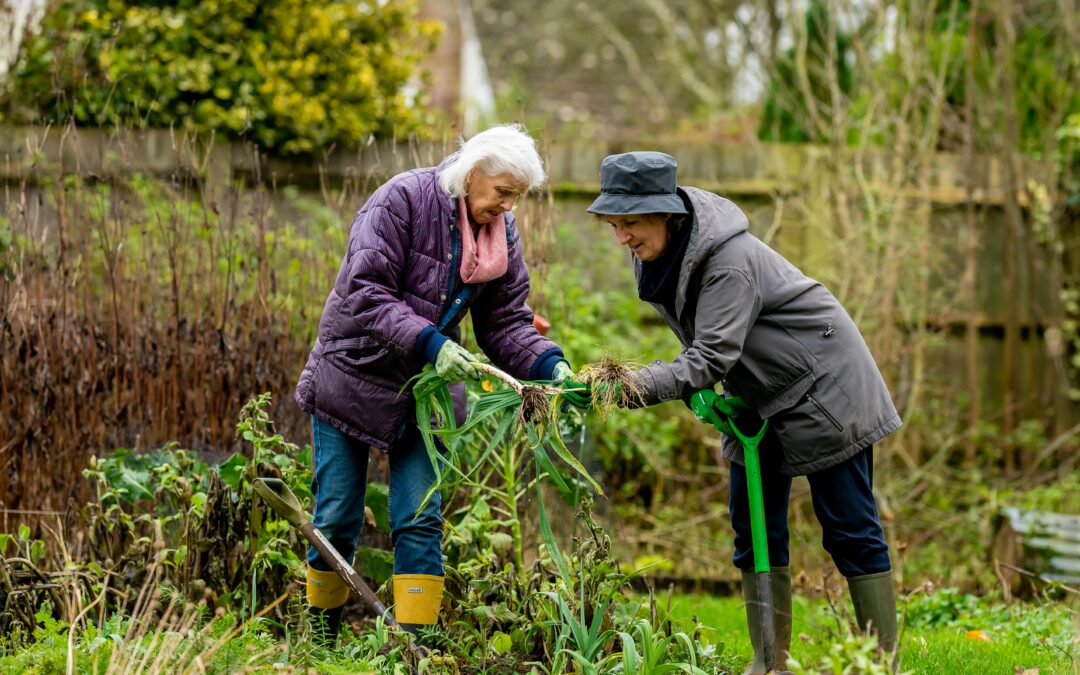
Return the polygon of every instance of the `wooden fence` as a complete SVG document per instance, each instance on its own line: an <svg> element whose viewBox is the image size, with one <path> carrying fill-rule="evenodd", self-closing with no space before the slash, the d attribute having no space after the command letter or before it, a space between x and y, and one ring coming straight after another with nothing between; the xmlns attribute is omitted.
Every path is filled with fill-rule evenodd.
<svg viewBox="0 0 1080 675"><path fill-rule="evenodd" d="M830 223L815 223L815 213L785 213L783 206L798 200L808 204L825 192L825 167L845 162L868 194L927 203L931 211L930 246L942 263L930 272L932 285L949 286L960 274L966 210L970 204L979 210L978 255L974 303L942 302L914 324L899 318L903 331L928 331L939 338L931 352L926 375L944 398L933 404L962 409L968 396L964 369L977 368L978 396L988 423L1000 423L1004 406L1015 406L1015 419L1040 419L1051 437L1067 433L1080 419L1080 411L1072 400L1058 328L1062 321L1059 283L1032 259L1015 266L1015 277L1005 284L1007 226L1001 209L1009 190L997 157L981 158L970 166L958 155L938 154L922 187L897 187L892 179L891 150L860 151L839 160L823 147L760 143L714 145L661 143L638 146L586 141L561 141L541 144L549 172L549 187L557 202L588 199L598 191L598 165L606 154L644 148L665 150L679 159L680 183L706 188L734 198L750 213L754 231L810 273L826 270L837 254L828 235ZM199 177L211 195L239 180L276 186L291 185L306 189L349 186L361 196L388 176L415 167L436 164L453 149L452 141L379 140L357 150L331 150L321 157L304 159L267 156L242 143L205 143L179 132L160 129L111 133L98 130L0 127L0 215L12 213L13 185L35 185L70 173L101 180L135 171L160 176ZM1010 319L1019 323L1021 334L1017 378L1006 377L1002 370L1006 324ZM1021 173L1036 182L1050 180L1047 166L1029 161ZM970 326L978 333L974 348L964 337ZM1026 190L1018 190L1022 206L1026 206ZM1004 297L1010 287L1020 297Z"/></svg>

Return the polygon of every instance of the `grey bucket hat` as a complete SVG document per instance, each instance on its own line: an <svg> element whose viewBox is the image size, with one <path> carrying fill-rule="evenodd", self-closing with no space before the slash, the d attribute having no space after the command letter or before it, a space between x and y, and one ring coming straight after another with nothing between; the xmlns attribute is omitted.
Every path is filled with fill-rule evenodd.
<svg viewBox="0 0 1080 675"><path fill-rule="evenodd" d="M653 213L669 213L684 214L688 212L676 191L676 177L677 161L671 156L657 151L637 151L607 156L600 164L601 195L587 208L588 212L600 215L623 215Z"/></svg>

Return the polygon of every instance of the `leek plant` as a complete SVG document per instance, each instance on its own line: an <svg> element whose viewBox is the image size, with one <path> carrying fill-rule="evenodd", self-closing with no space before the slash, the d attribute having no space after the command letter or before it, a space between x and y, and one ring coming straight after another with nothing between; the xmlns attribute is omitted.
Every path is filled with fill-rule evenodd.
<svg viewBox="0 0 1080 675"><path fill-rule="evenodd" d="M457 425L448 385L431 367L422 371L413 382L417 420L436 478L421 504L421 508L439 490L449 488L475 490L493 497L492 509L510 531L515 565L519 573L524 573L524 541L519 507L530 489L536 489L539 496L542 476L563 495L571 495L575 479L585 483L602 496L603 490L564 443L560 431L560 419L563 415L562 389L545 382L520 382L491 366L480 364L487 377L464 425ZM558 554L541 496L539 504L542 534L561 575L568 578L569 572Z"/></svg>

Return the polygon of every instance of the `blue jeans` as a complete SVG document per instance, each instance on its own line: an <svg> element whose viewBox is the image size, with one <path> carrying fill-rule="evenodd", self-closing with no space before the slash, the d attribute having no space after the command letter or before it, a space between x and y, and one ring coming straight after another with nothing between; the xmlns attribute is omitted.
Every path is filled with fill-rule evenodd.
<svg viewBox="0 0 1080 675"><path fill-rule="evenodd" d="M437 492L418 515L416 510L436 477L418 428L410 427L390 451L389 519L394 550L394 574L413 574L443 576L441 498ZM315 524L347 562L353 559L363 524L369 450L369 445L348 436L322 420L312 416L314 471L311 488L315 499ZM314 547L308 547L308 563L317 570L328 572L331 568L320 556Z"/></svg>
<svg viewBox="0 0 1080 675"><path fill-rule="evenodd" d="M807 475L815 514L822 528L823 547L832 557L839 571L846 577L889 571L891 567L888 548L879 519L872 491L873 462L871 445L851 458L832 467ZM775 467L779 466L778 458L769 458L767 453L779 450L778 445L762 444L760 449L763 496L770 566L785 567L789 562L787 516L792 477L781 474ZM735 534L734 565L741 569L753 569L753 553L745 466L732 462L730 468L730 512Z"/></svg>

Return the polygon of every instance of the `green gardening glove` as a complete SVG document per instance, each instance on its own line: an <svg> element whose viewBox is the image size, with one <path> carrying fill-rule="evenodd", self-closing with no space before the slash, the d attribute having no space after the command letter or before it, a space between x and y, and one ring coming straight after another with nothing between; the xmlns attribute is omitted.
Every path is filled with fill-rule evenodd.
<svg viewBox="0 0 1080 675"><path fill-rule="evenodd" d="M562 383L564 392L561 396L564 401L577 408L585 410L592 408L594 403L593 392L597 392L596 400L609 400L607 393L608 385L604 383L587 384L565 379ZM617 381L614 386L614 394L612 398L617 405L625 407L620 385Z"/></svg>
<svg viewBox="0 0 1080 675"><path fill-rule="evenodd" d="M606 383L598 382L591 386L592 391L596 396L598 400L605 401L612 401L620 407L625 407L625 402L622 393L621 383L615 382L613 386L612 396L608 396L609 387Z"/></svg>
<svg viewBox="0 0 1080 675"><path fill-rule="evenodd" d="M552 375L552 380L555 382L562 382L574 376L573 370L567 362L560 360L554 367Z"/></svg>
<svg viewBox="0 0 1080 675"><path fill-rule="evenodd" d="M706 389L695 392L691 397L691 408L697 418L701 421L714 426L723 433L727 435L734 435L730 426L732 418L740 411L749 408L740 397L725 397L718 395L715 391Z"/></svg>
<svg viewBox="0 0 1080 675"><path fill-rule="evenodd" d="M435 368L439 376L448 383L460 382L469 379L480 379L481 374L476 365L480 362L474 355L452 340L447 340L440 349L436 359Z"/></svg>
<svg viewBox="0 0 1080 675"><path fill-rule="evenodd" d="M589 410L592 406L592 397L589 385L581 383L569 378L561 380L561 385L563 389L561 397L564 402L572 406L581 410Z"/></svg>

